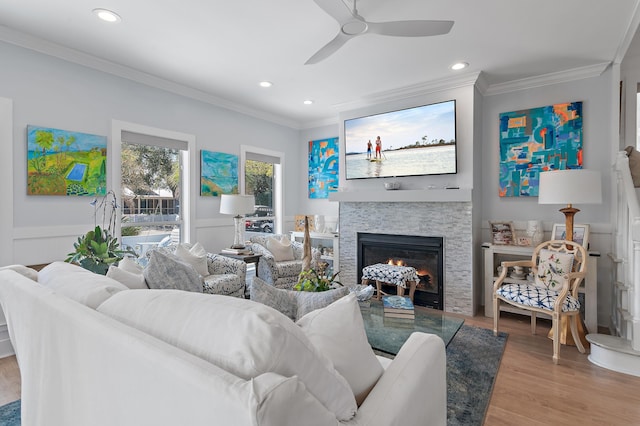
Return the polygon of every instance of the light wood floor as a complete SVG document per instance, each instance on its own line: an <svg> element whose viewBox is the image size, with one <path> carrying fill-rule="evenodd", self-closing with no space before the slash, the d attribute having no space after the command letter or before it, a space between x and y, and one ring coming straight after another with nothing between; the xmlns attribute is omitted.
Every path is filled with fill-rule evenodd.
<svg viewBox="0 0 640 426"><path fill-rule="evenodd" d="M583 426L596 425L635 426L640 425L640 378L630 376L605 370L590 363L585 355L579 353L575 347L562 346L560 354L560 364L554 365L551 358L552 352L551 340L545 337L550 327L548 321L538 319L538 334L531 336L528 317L502 313L500 329L509 335L485 421L485 426L515 425L519 426L540 425L578 425ZM20 398L20 377L15 357L0 359L0 406ZM479 327L492 328L492 319L481 316L470 318L464 316L465 324Z"/></svg>

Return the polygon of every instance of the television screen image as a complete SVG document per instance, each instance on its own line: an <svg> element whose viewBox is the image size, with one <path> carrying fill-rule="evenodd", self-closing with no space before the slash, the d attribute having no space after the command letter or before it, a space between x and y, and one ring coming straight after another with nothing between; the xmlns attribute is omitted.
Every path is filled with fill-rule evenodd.
<svg viewBox="0 0 640 426"><path fill-rule="evenodd" d="M456 134L456 123L455 100L443 102L373 115L345 120L344 124L345 158L345 174L347 179L447 174L457 174Z"/></svg>

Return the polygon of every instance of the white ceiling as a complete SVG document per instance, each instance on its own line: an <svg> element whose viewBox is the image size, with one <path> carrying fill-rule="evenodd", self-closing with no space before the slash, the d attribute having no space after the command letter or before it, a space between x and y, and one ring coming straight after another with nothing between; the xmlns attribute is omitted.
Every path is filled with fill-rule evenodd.
<svg viewBox="0 0 640 426"><path fill-rule="evenodd" d="M470 75L482 72L487 84L492 85L619 60L637 27L638 0L358 0L358 12L369 21L430 19L456 21L450 33L442 36L414 38L389 37L367 34L352 39L332 56L316 65L304 65L306 60L335 36L339 29L338 24L311 0L82 0L1 0L0 5L0 39L48 53L263 117L298 129L336 121L338 111L345 106L377 95L459 76L448 67L461 59L471 65L461 73ZM115 25L101 22L91 12L99 6L119 13L123 21ZM275 85L268 89L257 87L260 80L269 80ZM315 103L307 107L301 103L306 99L313 99ZM351 0L343 0L351 8Z"/></svg>

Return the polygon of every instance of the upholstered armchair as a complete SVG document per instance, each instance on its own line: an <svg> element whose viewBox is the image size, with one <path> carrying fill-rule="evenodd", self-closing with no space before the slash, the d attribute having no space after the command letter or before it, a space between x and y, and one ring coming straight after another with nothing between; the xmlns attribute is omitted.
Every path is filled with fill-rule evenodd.
<svg viewBox="0 0 640 426"><path fill-rule="evenodd" d="M578 297L578 289L586 274L587 253L583 246L570 241L560 240L555 240L542 243L535 248L531 260L502 262L502 270L493 287L494 332L497 336L500 312L500 304L503 302L531 312L531 330L534 335L536 331L536 313L543 313L551 316L553 336L553 362L557 364L559 359L560 337L560 321L563 316L568 316L572 336L580 352L585 354L585 349L578 335L578 321L580 321L580 303ZM508 269L515 267L526 267L531 268L533 280L520 280L507 277Z"/></svg>
<svg viewBox="0 0 640 426"><path fill-rule="evenodd" d="M243 298L246 284L246 272L247 266L244 261L212 253L206 253L207 261L207 267L209 275L203 277L203 293L225 295ZM167 246L150 249L147 253L148 257L153 250L160 250L165 253L176 254L177 244L173 243ZM188 243L183 243L183 247L189 250L194 246Z"/></svg>
<svg viewBox="0 0 640 426"><path fill-rule="evenodd" d="M257 275L264 281L278 288L286 289L290 289L297 283L299 275L302 269L303 243L295 241L290 241L290 249L282 248L273 242L285 238L288 240L288 236L280 234L275 235L261 236L255 236L251 237L249 247L257 254L261 255L257 268ZM321 254L318 249L312 248L312 265L316 265L319 263Z"/></svg>

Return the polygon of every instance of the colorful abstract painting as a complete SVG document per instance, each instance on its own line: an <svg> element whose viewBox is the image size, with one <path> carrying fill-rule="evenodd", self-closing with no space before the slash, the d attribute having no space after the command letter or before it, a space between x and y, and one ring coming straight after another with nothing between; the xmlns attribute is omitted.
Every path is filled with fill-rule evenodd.
<svg viewBox="0 0 640 426"><path fill-rule="evenodd" d="M517 197L538 196L539 182L539 174L544 171L582 168L583 160L583 125L582 102L571 102L512 112L501 113L499 118L500 134L500 150L499 193L500 197Z"/></svg>
<svg viewBox="0 0 640 426"><path fill-rule="evenodd" d="M338 190L339 176L339 152L338 137L313 141L309 141L308 182L309 199L317 199L328 198L330 192L335 192Z"/></svg>
<svg viewBox="0 0 640 426"><path fill-rule="evenodd" d="M36 126L27 125L27 195L34 195L103 196L106 194L106 170L107 138L103 136Z"/></svg>
<svg viewBox="0 0 640 426"><path fill-rule="evenodd" d="M201 189L200 194L204 196L218 196L222 194L238 194L238 156L231 154L201 150Z"/></svg>

